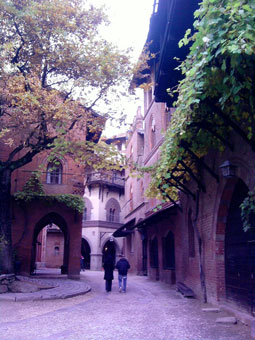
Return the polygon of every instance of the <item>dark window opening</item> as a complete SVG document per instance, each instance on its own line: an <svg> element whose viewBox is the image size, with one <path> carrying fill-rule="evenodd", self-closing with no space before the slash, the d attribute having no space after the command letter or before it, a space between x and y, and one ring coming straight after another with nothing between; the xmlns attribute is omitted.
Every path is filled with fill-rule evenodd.
<svg viewBox="0 0 255 340"><path fill-rule="evenodd" d="M188 217L188 239L189 253L189 257L195 257L195 240L194 229L192 221L192 214L191 210L189 210Z"/></svg>
<svg viewBox="0 0 255 340"><path fill-rule="evenodd" d="M110 207L109 216L109 220L110 222L114 222L115 218L115 209L111 208Z"/></svg>
<svg viewBox="0 0 255 340"><path fill-rule="evenodd" d="M150 266L153 268L158 268L158 242L156 236L154 239L150 241Z"/></svg>
<svg viewBox="0 0 255 340"><path fill-rule="evenodd" d="M87 208L84 208L83 215L83 219L85 222L88 218L87 213Z"/></svg>
<svg viewBox="0 0 255 340"><path fill-rule="evenodd" d="M55 256L59 256L59 253L60 251L58 246L55 246L54 250L54 254Z"/></svg>
<svg viewBox="0 0 255 340"><path fill-rule="evenodd" d="M163 259L163 269L169 269L174 270L175 268L175 249L174 234L171 232L169 232L166 237L165 236L162 240Z"/></svg>

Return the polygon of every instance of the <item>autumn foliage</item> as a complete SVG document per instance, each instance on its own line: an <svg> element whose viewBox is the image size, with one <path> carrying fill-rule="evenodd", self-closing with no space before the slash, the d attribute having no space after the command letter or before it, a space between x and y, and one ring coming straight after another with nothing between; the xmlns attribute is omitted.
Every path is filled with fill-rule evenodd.
<svg viewBox="0 0 255 340"><path fill-rule="evenodd" d="M102 160L108 161L113 154L112 150L105 156L106 146L98 146L90 140L75 138L76 134L71 132L75 129L82 131L85 137L87 129L93 135L102 129L105 120L113 112L112 103L123 95L118 92L118 86L129 82L131 68L127 51L120 51L117 47L103 39L99 33L108 22L103 9L95 7L85 0L2 0L0 4L0 146L1 153L0 164L0 265L6 273L12 271L11 252L10 185L12 172L32 161L34 156L45 150L55 150L55 152L73 154L76 160L87 161L94 165L98 164L102 165ZM105 119L94 119L102 114Z"/></svg>

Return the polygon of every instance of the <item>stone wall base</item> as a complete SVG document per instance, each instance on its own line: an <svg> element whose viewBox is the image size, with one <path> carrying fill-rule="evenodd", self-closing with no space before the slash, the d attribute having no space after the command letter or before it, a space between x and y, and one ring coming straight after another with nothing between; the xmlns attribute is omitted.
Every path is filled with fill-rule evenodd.
<svg viewBox="0 0 255 340"><path fill-rule="evenodd" d="M8 287L11 283L15 281L15 274L4 274L0 275L0 295L1 293L5 293L9 290Z"/></svg>

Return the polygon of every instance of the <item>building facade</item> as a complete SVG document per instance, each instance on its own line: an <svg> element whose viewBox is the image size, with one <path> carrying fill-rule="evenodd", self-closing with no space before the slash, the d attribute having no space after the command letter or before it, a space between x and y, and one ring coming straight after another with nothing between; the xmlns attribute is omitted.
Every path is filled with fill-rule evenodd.
<svg viewBox="0 0 255 340"><path fill-rule="evenodd" d="M178 202L170 201L161 204L155 199L147 198L144 193L150 181L150 176L146 173L138 178L133 178L127 170L126 175L126 201L125 224L113 234L117 237L124 237L125 252L131 263L132 270L139 275L148 275L150 279L163 281L170 284L183 285L193 291L195 297L233 311L241 318L252 319L255 308L254 253L255 235L254 230L244 231L242 222L240 205L254 187L255 181L254 144L253 146L237 128L232 132L228 145L223 152L211 151L204 157L199 159L192 155L194 161L198 162L199 178L191 175L189 181L180 186ZM151 52L157 53L157 57L149 63L149 69L143 80L137 80L137 85L146 79L147 85L144 92L145 111L143 116L138 112L127 145L127 158L142 166L147 167L157 163L160 153L160 146L163 141L162 133L171 122L171 116L174 111L172 104L173 100L165 90L174 86L178 80L172 57L177 56L178 42L188 27L192 27L193 13L198 5L196 1L184 2L186 1L162 0L155 3L154 11L147 40L152 42L149 47ZM181 171L189 171L184 167Z"/></svg>
<svg viewBox="0 0 255 340"><path fill-rule="evenodd" d="M54 159L49 157L49 152L44 151L33 157L32 161L12 172L11 182L12 195L23 190L26 183L34 177L34 171L40 172L39 180L42 185L45 199L36 199L24 201L18 201L13 198L12 203L12 243L15 260L15 272L24 275L35 274L37 269L45 266L50 267L59 268L63 274L67 274L69 278L79 279L80 271L81 241L82 219L82 215L70 208L65 204L57 200L48 201L46 196L62 194L73 194L78 195L82 198L84 191L84 168L78 165L70 155L66 154L65 156L56 154ZM80 141L95 137L95 132L91 133L88 138L89 132L87 129L86 121L81 121L75 127L75 131L71 131L67 137L73 140ZM12 150L5 145L1 145L0 157L4 161ZM99 129L102 130L103 126L99 116ZM22 150L18 156L22 157ZM31 188L32 191L37 190L37 188ZM95 115L94 120L98 119Z"/></svg>
<svg viewBox="0 0 255 340"><path fill-rule="evenodd" d="M124 221L123 208L125 199L124 192L124 171L96 171L87 170L86 175L86 182L84 195L85 205L85 209L83 214L82 231L82 254L85 260L85 267L94 270L101 270L105 256L109 253L117 260L123 251L123 244L122 239L115 239L113 236L114 231L122 226ZM119 151L125 153L126 136L122 135L106 139L106 143L114 144Z"/></svg>

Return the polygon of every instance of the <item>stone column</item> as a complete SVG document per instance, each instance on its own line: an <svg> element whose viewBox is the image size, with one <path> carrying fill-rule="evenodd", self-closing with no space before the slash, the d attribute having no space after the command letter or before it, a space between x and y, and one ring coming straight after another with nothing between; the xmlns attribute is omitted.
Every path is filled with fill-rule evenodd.
<svg viewBox="0 0 255 340"><path fill-rule="evenodd" d="M90 257L90 269L93 270L99 271L102 270L102 254L92 254L91 252Z"/></svg>

